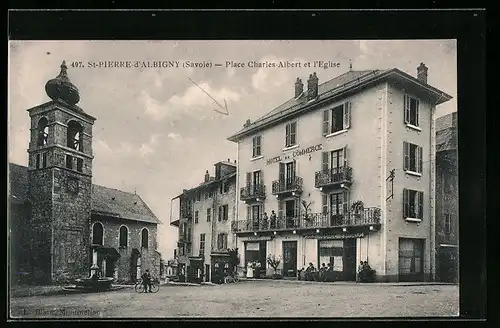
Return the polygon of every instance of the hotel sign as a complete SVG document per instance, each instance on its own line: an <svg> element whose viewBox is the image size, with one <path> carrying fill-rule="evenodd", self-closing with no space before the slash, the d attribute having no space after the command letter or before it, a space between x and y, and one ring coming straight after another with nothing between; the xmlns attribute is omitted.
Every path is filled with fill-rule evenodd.
<svg viewBox="0 0 500 328"><path fill-rule="evenodd" d="M282 155L267 159L266 164L268 165L292 158L298 157L303 155L308 154L319 151L323 149L323 145L322 144L318 144L318 145L311 146L306 148L296 150L291 153L291 155Z"/></svg>
<svg viewBox="0 0 500 328"><path fill-rule="evenodd" d="M362 233L357 233L355 234L342 234L322 235L307 235L303 236L307 239L330 240L328 239L345 239L360 238L364 236L364 234Z"/></svg>

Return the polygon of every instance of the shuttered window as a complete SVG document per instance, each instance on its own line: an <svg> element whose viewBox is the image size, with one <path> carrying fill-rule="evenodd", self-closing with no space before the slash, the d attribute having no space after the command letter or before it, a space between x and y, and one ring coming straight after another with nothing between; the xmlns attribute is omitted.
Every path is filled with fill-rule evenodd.
<svg viewBox="0 0 500 328"><path fill-rule="evenodd" d="M423 192L407 189L403 189L403 219L416 219L423 220Z"/></svg>
<svg viewBox="0 0 500 328"><path fill-rule="evenodd" d="M290 147L296 145L297 141L297 122L291 122L286 125L285 132L285 147Z"/></svg>
<svg viewBox="0 0 500 328"><path fill-rule="evenodd" d="M415 98L408 95L404 95L404 122L405 124L409 124L418 127L419 125L419 100Z"/></svg>
<svg viewBox="0 0 500 328"><path fill-rule="evenodd" d="M342 104L331 109L326 110L323 112L322 133L324 135L326 135L348 129L351 127L351 108L352 104L349 101Z"/></svg>
<svg viewBox="0 0 500 328"><path fill-rule="evenodd" d="M256 157L261 156L261 136L256 136L254 137L253 138L253 148L252 157Z"/></svg>
<svg viewBox="0 0 500 328"><path fill-rule="evenodd" d="M418 173L422 173L423 169L423 150L420 146L407 142L403 142L403 157L404 155L403 164L403 170Z"/></svg>

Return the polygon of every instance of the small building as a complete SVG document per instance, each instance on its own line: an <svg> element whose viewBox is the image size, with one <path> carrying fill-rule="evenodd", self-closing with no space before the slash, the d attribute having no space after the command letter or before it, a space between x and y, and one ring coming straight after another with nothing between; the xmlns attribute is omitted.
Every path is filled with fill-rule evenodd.
<svg viewBox="0 0 500 328"><path fill-rule="evenodd" d="M459 223L458 210L459 197L458 196L458 146L457 111L436 119L436 233L436 253L437 259L436 264L437 280L445 282L458 282L459 253L458 242Z"/></svg>
<svg viewBox="0 0 500 328"><path fill-rule="evenodd" d="M184 189L183 193L172 199L171 225L179 228L179 234L177 252L179 279L194 282L207 281L220 282L226 273L231 269L229 263L229 249L234 247L231 230L231 222L235 220L236 178L236 161L233 162L229 160L215 163L215 176L211 176L207 170L203 181L199 186L189 189Z"/></svg>
<svg viewBox="0 0 500 328"><path fill-rule="evenodd" d="M279 269L284 277L296 277L297 271L311 263L317 268L324 263L332 265L338 280L356 281L358 263L367 260L379 281L419 281L435 279L435 238L434 234L435 174L434 159L436 148L435 117L436 107L452 98L447 94L427 83L428 69L422 62L414 77L396 68L358 71L351 70L323 83L315 73L309 74L306 87L299 77L291 87L291 97L282 104L254 121L247 120L242 129L227 139L236 143L238 148L237 205L237 220L233 226L243 265L257 261L268 275L273 271L266 264L266 256L272 254L282 258Z"/></svg>
<svg viewBox="0 0 500 328"><path fill-rule="evenodd" d="M128 281L137 279L145 269L149 269L155 277L159 275L160 255L157 250L157 226L161 223L149 207L139 195L102 186L92 183L93 154L92 143L92 130L95 118L76 105L80 99L78 89L70 81L67 74L67 67L63 61L60 73L57 77L48 81L45 87L46 93L52 100L27 110L31 119L30 139L28 150L28 167L10 163L8 174L10 182L8 193L10 204L10 218L11 274L17 280L21 274L27 277L28 282L41 284L73 281L73 279L90 276L90 268L97 266L102 276Z"/></svg>

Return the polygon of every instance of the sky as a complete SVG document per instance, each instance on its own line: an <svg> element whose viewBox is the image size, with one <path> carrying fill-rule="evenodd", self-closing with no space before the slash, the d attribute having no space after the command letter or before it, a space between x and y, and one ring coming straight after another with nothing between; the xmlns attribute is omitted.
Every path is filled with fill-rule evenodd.
<svg viewBox="0 0 500 328"><path fill-rule="evenodd" d="M177 237L177 229L170 226L170 200L186 189L202 183L206 169L213 175L215 162L236 158L236 144L226 140L229 136L241 129L247 118L253 121L294 96L294 83L297 77L301 77L306 89L308 75L316 71L320 84L348 71L350 62L353 70L397 68L413 76L422 61L428 68L428 83L451 95L454 99L437 107L437 117L457 110L457 73L456 40L420 40L266 41L245 41L11 41L9 49L8 154L10 162L27 166L30 121L27 109L50 100L44 89L45 83L58 75L62 61L66 61L69 79L79 88L81 101L77 105L97 119L93 128L93 183L130 192L136 191L163 223L158 228L159 250L165 260L172 259ZM138 61L153 66L156 61L179 61L180 67L90 67L104 61ZM289 68L248 68L248 61L263 62L289 61L301 63L301 67ZM336 67L304 67L303 63L316 61L339 63ZM212 67L183 67L187 62L212 63ZM225 99L229 115L218 113L213 109L222 110L213 99L223 105ZM244 63L246 67L226 67L226 62ZM215 68L216 62L224 65Z"/></svg>

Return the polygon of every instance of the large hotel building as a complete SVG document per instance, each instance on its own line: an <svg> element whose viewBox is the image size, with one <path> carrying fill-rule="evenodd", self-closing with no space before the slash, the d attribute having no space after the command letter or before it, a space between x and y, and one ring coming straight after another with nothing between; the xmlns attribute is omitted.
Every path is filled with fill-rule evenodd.
<svg viewBox="0 0 500 328"><path fill-rule="evenodd" d="M427 83L428 68L422 63L417 69L416 78L398 69L357 71L350 71L321 84L316 73L309 75L305 91L301 79L296 80L293 97L254 122L247 121L241 130L228 139L238 145L237 172L236 219L231 226L240 255L242 266L251 261L261 262L261 274L272 274L272 269L266 267L266 256L273 254L282 258L279 269L283 276L296 276L297 271L312 262L316 268L324 264L332 264L338 280L355 280L359 261L367 261L380 281L430 280L435 278L436 271L435 200L435 162L436 147L435 118L436 106L450 100L450 96Z"/></svg>

